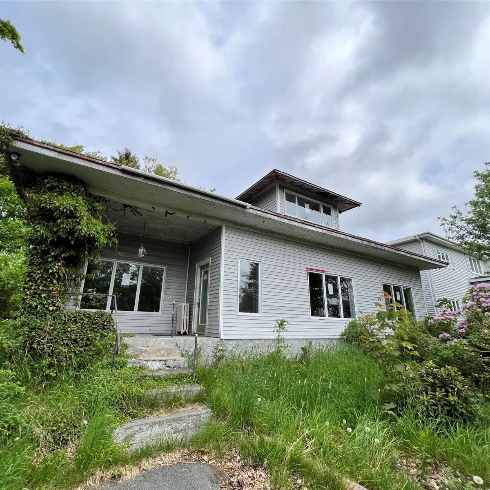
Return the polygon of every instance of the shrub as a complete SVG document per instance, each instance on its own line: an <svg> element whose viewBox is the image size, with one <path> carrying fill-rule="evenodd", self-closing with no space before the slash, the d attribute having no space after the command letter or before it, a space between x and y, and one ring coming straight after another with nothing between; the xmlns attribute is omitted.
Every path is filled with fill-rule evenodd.
<svg viewBox="0 0 490 490"><path fill-rule="evenodd" d="M5 442L16 430L20 425L25 424L25 418L22 413L18 408L18 404L22 399L25 393L25 388L20 385L15 379L15 374L7 370L0 370L0 441Z"/></svg>
<svg viewBox="0 0 490 490"><path fill-rule="evenodd" d="M433 362L429 361L417 370L417 381L411 386L414 390L414 396L412 402L422 419L430 419L441 425L453 425L459 422L467 422L475 419L479 401L475 392L468 384L457 368L451 366L441 367L436 366Z"/></svg>
<svg viewBox="0 0 490 490"><path fill-rule="evenodd" d="M0 320L10 317L12 313L16 311L19 307L22 295L22 286L24 279L26 270L25 263L25 258L22 253L10 253L0 251Z"/></svg>
<svg viewBox="0 0 490 490"><path fill-rule="evenodd" d="M79 369L85 367L94 360L99 358L108 352L108 346L111 339L110 334L114 332L114 322L112 317L108 312L98 311L62 311L39 316L27 315L3 322L3 328L0 334L0 342L14 361L22 362L26 360L34 363L39 370L45 370L47 374L54 375L62 369Z"/></svg>

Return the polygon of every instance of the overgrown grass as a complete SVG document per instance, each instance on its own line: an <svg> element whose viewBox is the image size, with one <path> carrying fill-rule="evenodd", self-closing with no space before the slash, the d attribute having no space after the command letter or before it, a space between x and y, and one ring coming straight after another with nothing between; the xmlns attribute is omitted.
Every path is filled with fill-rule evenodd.
<svg viewBox="0 0 490 490"><path fill-rule="evenodd" d="M244 457L257 464L268 462L274 482L281 488L293 488L293 482L300 478L307 488L343 488L341 481L343 477L357 481L370 489L408 489L424 488L421 482L410 477L398 464L402 458L410 460L427 472L433 467L448 465L454 470L464 474L461 481L470 481L470 475L480 475L486 483L490 478L490 435L488 429L488 418L482 417L479 424L458 427L452 431L442 433L432 426L422 426L410 412L396 421L382 410L378 390L383 381L383 375L377 363L353 349L344 348L335 350L326 349L308 352L299 359L286 358L279 349L264 356L230 356L212 368L202 369L199 373L200 380L207 388L207 402L219 419L195 440L199 446L222 451L231 447L237 448Z"/></svg>
<svg viewBox="0 0 490 490"><path fill-rule="evenodd" d="M162 406L162 399L146 394L147 390L191 381L190 377L185 375L167 378L160 378L141 376L142 370L125 367L125 359L120 359L112 376L109 361L101 362L80 373L66 373L51 381L33 376L19 366L18 372L4 371L4 378L0 377L0 404L0 490L47 489L69 488L81 483L95 470L125 464L142 456L138 455L129 456L112 442L112 432L115 427L131 418L146 416Z"/></svg>

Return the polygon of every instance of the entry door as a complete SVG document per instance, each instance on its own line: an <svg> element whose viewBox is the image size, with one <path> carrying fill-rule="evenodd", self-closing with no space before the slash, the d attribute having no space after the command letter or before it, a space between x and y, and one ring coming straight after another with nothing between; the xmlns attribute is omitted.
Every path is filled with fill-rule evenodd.
<svg viewBox="0 0 490 490"><path fill-rule="evenodd" d="M206 333L206 329L208 313L209 270L209 264L199 266L199 271L198 293L197 304L197 333L204 334Z"/></svg>

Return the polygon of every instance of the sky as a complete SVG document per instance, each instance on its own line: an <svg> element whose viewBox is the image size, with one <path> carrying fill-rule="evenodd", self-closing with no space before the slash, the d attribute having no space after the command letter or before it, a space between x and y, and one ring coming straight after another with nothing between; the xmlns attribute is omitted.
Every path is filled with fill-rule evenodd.
<svg viewBox="0 0 490 490"><path fill-rule="evenodd" d="M461 208L473 196L474 175L490 157L490 2L295 2L225 2L1 1L0 18L11 20L21 35L25 54L0 41L0 120L27 128L33 138L71 145L79 144L109 156L126 147L139 155L155 157L164 165L176 165L184 182L207 188L233 198L275 167L363 203L361 207L341 214L341 230L383 242L427 231L445 235L436 218L449 215L454 204Z"/></svg>

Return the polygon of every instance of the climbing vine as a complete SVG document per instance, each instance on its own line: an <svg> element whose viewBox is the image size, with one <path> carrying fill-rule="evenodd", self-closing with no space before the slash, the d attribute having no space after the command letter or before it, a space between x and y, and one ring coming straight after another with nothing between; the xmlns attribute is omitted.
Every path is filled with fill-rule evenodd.
<svg viewBox="0 0 490 490"><path fill-rule="evenodd" d="M104 248L116 242L115 227L104 218L102 207L88 190L83 182L73 177L60 174L37 174L23 165L13 166L9 159L8 149L13 137L18 134L9 128L0 127L0 168L6 170L26 206L30 229L26 238L27 248L27 268L19 316L14 322L19 323L19 335L17 344L21 342L22 351L33 359L42 359L44 355L54 356L50 365L63 366L72 365L73 356L68 353L69 345L78 345L82 334L79 329L85 329L85 337L96 342L109 333L112 322L99 313L92 318L93 322L87 319L88 312L65 312L66 304L77 290L84 273L84 264L87 259L98 256ZM61 348L51 349L52 343L61 344ZM58 352L64 353L61 358L55 359ZM87 325L91 325L91 332L86 331ZM58 335L61 330L64 336Z"/></svg>

